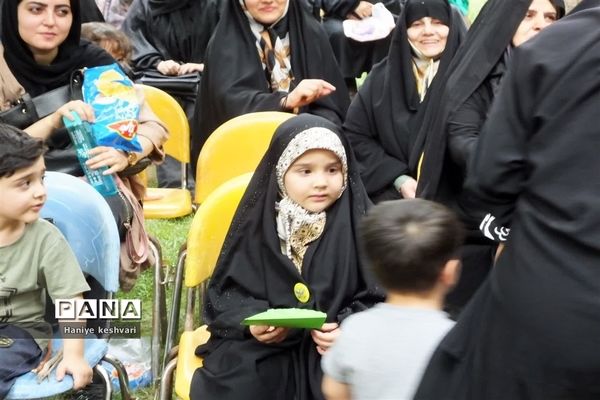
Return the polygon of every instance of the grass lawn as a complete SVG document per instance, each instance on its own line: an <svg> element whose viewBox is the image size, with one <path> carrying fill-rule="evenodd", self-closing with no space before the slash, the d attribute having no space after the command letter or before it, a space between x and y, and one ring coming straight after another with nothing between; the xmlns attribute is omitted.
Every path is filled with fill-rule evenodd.
<svg viewBox="0 0 600 400"><path fill-rule="evenodd" d="M187 235L193 216L191 215L186 217L170 220L147 220L146 225L148 233L158 239L162 249L163 263L170 266L170 276L173 277L179 250L181 245L186 241ZM117 298L138 299L142 299L142 336L151 337L153 292L153 269L148 269L141 274L133 289L128 292L117 292ZM139 400L149 400L154 398L154 388L148 387L134 391L134 396ZM170 310L172 291L172 285L167 285L167 310ZM185 296L182 296L182 307L185 307ZM179 326L183 328L183 323L181 319ZM119 398L118 393L114 398Z"/></svg>

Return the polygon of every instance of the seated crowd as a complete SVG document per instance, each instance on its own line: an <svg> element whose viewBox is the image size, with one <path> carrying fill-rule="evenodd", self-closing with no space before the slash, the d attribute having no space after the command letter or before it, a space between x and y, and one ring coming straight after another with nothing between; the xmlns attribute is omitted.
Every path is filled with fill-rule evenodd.
<svg viewBox="0 0 600 400"><path fill-rule="evenodd" d="M84 178L84 171L63 120L76 117L94 124L95 108L80 99L72 85L76 71L116 63L133 82L147 75L169 83L195 76L192 95L172 92L190 121L192 171L207 139L220 125L238 116L262 110L296 114L278 127L241 200L207 287L202 312L211 337L195 351L204 363L192 376L190 399L340 400L345 399L583 399L600 397L598 342L600 335L598 265L600 255L597 162L598 86L600 0L584 0L566 16L564 0L488 0L473 22L465 18L468 2L444 0L398 0L381 2L393 13L396 26L387 37L362 43L345 36L343 20L371 19L375 1L329 0L320 3L304 0L105 0L4 0L1 4L0 97L0 340L0 383L0 399L5 397L17 376L42 367L51 349L38 330L45 329L43 292L53 299L95 297L103 290L93 278L84 276L60 231L38 217L46 199L43 171L58 171ZM179 166L163 150L170 134L136 86L138 152L101 145L89 150L87 167L115 177L119 190L130 193L137 208L144 202L145 186L137 173L149 164L156 165L159 186L175 186ZM327 315L321 328L294 328L277 325L241 325L245 319L268 309L313 309ZM93 375L82 355L82 339L66 340L57 378L72 374L75 390L87 386ZM121 258L121 289L129 290L149 260ZM132 221L123 221L125 203L118 196L106 198L117 224L123 249ZM14 112L24 105L54 102L47 112ZM354 78L369 73L358 89ZM67 87L69 98L55 96Z"/></svg>

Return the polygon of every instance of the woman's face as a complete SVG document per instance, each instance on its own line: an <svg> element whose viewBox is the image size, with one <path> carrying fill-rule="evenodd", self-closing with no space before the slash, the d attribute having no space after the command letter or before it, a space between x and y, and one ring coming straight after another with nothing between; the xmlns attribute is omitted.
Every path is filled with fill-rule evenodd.
<svg viewBox="0 0 600 400"><path fill-rule="evenodd" d="M244 2L248 11L256 21L265 25L271 25L281 18L285 10L287 0L245 0Z"/></svg>
<svg viewBox="0 0 600 400"><path fill-rule="evenodd" d="M68 36L72 23L73 17L69 0L22 0L18 6L18 31L21 38L28 46L34 55L54 55L58 52L58 48Z"/></svg>
<svg viewBox="0 0 600 400"><path fill-rule="evenodd" d="M425 56L429 58L433 58L438 56L444 51L449 33L449 27L437 19L429 17L424 17L415 21L408 27L407 32L408 38L412 45L416 48Z"/></svg>
<svg viewBox="0 0 600 400"><path fill-rule="evenodd" d="M533 0L529 8L525 17L521 22L512 40L513 46L517 47L524 43L536 35L542 30L557 20L557 12L552 3L548 0Z"/></svg>

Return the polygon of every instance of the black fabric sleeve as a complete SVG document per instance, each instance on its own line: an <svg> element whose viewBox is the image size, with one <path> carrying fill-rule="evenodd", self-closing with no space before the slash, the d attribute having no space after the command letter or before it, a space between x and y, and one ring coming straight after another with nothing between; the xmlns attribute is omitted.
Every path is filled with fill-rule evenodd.
<svg viewBox="0 0 600 400"><path fill-rule="evenodd" d="M489 102L485 85L481 85L450 117L447 125L448 133L448 149L453 162L458 165L466 177L467 169L471 157L475 154L480 132L485 121Z"/></svg>
<svg viewBox="0 0 600 400"><path fill-rule="evenodd" d="M388 154L382 145L377 132L375 116L371 106L371 96L375 93L383 93L378 80L368 79L350 105L343 127L344 133L350 142L360 167L361 178L369 194L377 193L392 185L395 179L404 174L409 174L407 163Z"/></svg>
<svg viewBox="0 0 600 400"><path fill-rule="evenodd" d="M485 216L480 227L485 236L493 240L501 241L505 240L511 221L517 199L524 189L529 171L527 156L527 143L533 128L531 124L535 102L532 98L535 89L531 83L520 80L519 62L516 56L510 70L482 130L481 137L473 161L473 171L478 171L467 177L466 188L478 203Z"/></svg>

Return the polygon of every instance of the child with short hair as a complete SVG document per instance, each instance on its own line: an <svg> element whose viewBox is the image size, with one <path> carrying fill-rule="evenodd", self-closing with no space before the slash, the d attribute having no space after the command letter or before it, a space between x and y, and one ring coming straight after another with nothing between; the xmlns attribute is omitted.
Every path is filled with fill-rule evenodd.
<svg viewBox="0 0 600 400"><path fill-rule="evenodd" d="M108 52L119 64L126 74L132 77L131 58L133 50L131 41L124 32L116 28L112 24L101 22L86 22L81 25L81 37L94 43Z"/></svg>
<svg viewBox="0 0 600 400"><path fill-rule="evenodd" d="M452 212L441 204L419 199L382 202L370 210L361 227L361 238L374 273L387 291L386 301L366 311L352 316L345 320L341 327L341 333L332 348L323 356L322 365L324 371L323 392L328 400L356 399L395 400L411 399L432 353L441 339L454 324L441 310L445 295L457 279L459 264L457 253L463 238L462 225Z"/></svg>
<svg viewBox="0 0 600 400"><path fill-rule="evenodd" d="M204 315L211 335L209 342L198 348L197 353L204 357L203 366L195 372L191 387L190 399L232 400L236 399L303 400L322 400L320 359L339 335L339 323L352 314L366 309L383 300L383 292L376 284L375 279L365 267L358 243L358 224L370 204L359 176L357 165L347 141L334 124L318 116L303 114L291 118L279 126L265 155L255 172L234 217L206 294ZM299 308L321 311L327 314L325 324L319 329L293 329L280 326L244 326L240 323L246 318L272 308Z"/></svg>
<svg viewBox="0 0 600 400"><path fill-rule="evenodd" d="M81 293L89 290L76 258L62 234L52 224L38 217L46 199L46 192L43 181L45 171L44 158L45 147L43 141L31 137L24 132L10 125L0 124L0 361L0 398L4 398L17 377L41 365L42 356L47 346L51 328L44 320L45 310L45 292L53 299L64 299L81 298ZM83 338L64 339L63 359L57 367L57 379L61 380L67 372L74 378L74 389L80 389L91 382L92 370L83 357Z"/></svg>

